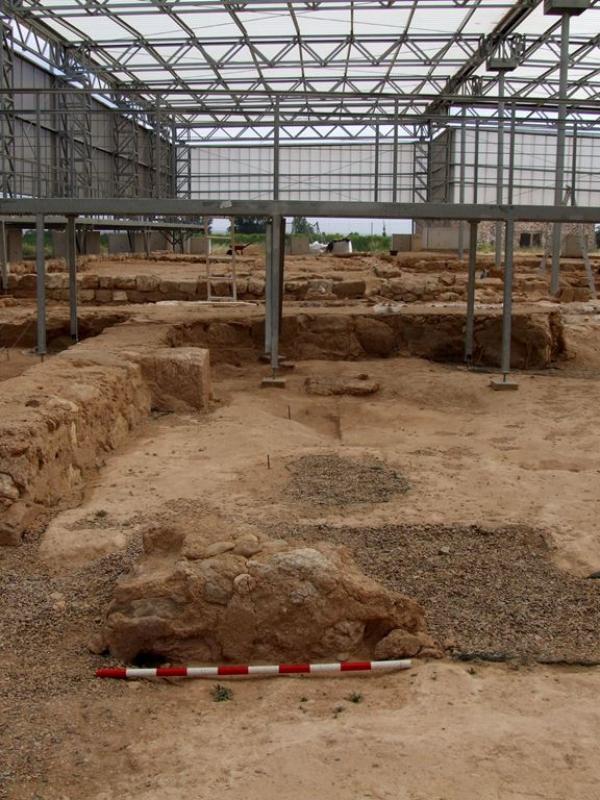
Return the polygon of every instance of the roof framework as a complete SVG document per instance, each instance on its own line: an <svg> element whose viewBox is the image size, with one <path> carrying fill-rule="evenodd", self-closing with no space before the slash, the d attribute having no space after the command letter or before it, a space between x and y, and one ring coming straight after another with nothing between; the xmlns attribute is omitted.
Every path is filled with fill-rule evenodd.
<svg viewBox="0 0 600 800"><path fill-rule="evenodd" d="M140 0L4 0L3 11L12 29L13 40L20 51L70 81L74 91L94 92L116 108L159 112L189 141L270 139L278 123L282 139L372 136L375 125L401 125L405 135L419 137L430 122L447 122L463 108L470 118L493 119L499 104L498 73L486 71L486 56L507 46L519 49L519 66L505 77L505 95L531 123L555 120L559 104L560 18L544 15L542 0L247 0L240 1ZM591 8L570 21L568 104L569 119L594 126L600 115L600 0L592 0ZM383 137L393 129L382 128Z"/></svg>

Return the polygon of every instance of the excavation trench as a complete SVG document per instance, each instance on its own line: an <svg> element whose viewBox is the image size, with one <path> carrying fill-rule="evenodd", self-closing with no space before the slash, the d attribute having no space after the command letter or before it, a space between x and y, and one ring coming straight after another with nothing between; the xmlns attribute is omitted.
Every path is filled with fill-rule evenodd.
<svg viewBox="0 0 600 800"><path fill-rule="evenodd" d="M401 355L414 356L442 362L462 362L464 357L465 321L464 312L410 307L382 315L347 309L329 310L290 310L284 313L280 343L281 352L291 359L353 360ZM208 318L174 326L169 335L172 346L195 345L209 348L213 362L237 363L254 359L264 349L264 320L257 314L239 316L229 320L220 317ZM513 315L511 366L517 369L546 368L564 353L565 347L562 322L559 313L521 310ZM499 367L501 357L502 319L499 311L478 314L475 321L473 362L479 366Z"/></svg>
<svg viewBox="0 0 600 800"><path fill-rule="evenodd" d="M264 345L264 323L258 314L236 314L229 319L220 311L189 322L129 320L126 312L84 315L81 321L82 336L88 338L17 378L4 382L0 408L0 542L17 544L26 530L64 505L71 505L80 497L88 478L152 411L206 411L210 398L209 350L213 361L235 363L256 360ZM287 356L298 359L348 360L385 357L401 354L445 361L462 360L464 316L456 313L414 311L383 316L339 310L335 313L290 311L284 318L281 346ZM513 366L524 368L545 368L565 350L562 327L558 314L519 312L513 322ZM501 315L487 314L478 319L475 331L476 362L487 364L497 363L501 338ZM31 320L21 318L3 330L6 342L32 342ZM56 312L50 319L50 341L66 337L66 319Z"/></svg>
<svg viewBox="0 0 600 800"><path fill-rule="evenodd" d="M197 347L172 349L165 344L165 329L158 327L152 330L114 326L115 317L97 317L94 324L104 332L64 351L18 376L4 382L0 403L0 544L19 544L25 531L35 529L60 509L78 502L90 475L103 465L107 455L125 442L139 423L148 417L151 411L206 410L210 396L210 377L208 352Z"/></svg>

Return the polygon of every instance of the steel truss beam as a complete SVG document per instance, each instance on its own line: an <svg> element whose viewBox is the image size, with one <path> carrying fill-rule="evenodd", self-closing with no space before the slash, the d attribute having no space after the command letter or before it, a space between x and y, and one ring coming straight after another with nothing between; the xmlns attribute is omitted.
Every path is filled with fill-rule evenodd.
<svg viewBox="0 0 600 800"><path fill-rule="evenodd" d="M0 199L0 215L69 215L106 216L115 215L123 217L139 215L175 217L209 217L260 216L264 217L283 216L308 216L344 218L431 219L475 221L494 220L511 221L580 222L588 223L600 221L600 206L589 207L569 206L460 204L450 203L400 203L378 202L260 200L199 200L139 198L125 199L114 198L102 199L43 198L39 199Z"/></svg>
<svg viewBox="0 0 600 800"><path fill-rule="evenodd" d="M407 9L406 0L285 2L183 2L179 0L156 0L142 5L124 0L73 2L61 0L5 0L17 22L12 32L20 49L45 59L50 69L60 62L58 49L63 48L75 74L87 72L89 87L112 103L119 93L131 109L151 111L158 91L164 116L178 125L214 127L216 139L234 125L248 132L272 123L274 103L281 105L281 124L306 124L307 114L327 96L335 97L335 106L323 110L323 117L334 123L356 103L362 103L362 118L378 115L383 95L426 116L449 109L460 98L469 98L474 79L479 82L478 100L493 105L497 77L475 75L492 48L501 47L539 4L541 0L499 0L493 6L506 12L486 36L472 33L472 23L485 6L482 0L424 0L419 4L413 1L404 29L378 33L354 32L354 14L368 10ZM517 97L537 115L552 114L546 105L559 99L557 23L552 22L544 32L523 37L520 45L526 72L517 70L507 81L507 94ZM600 38L590 23L590 35L574 37L571 42L569 96L575 109L579 105L597 107L600 102L600 64L594 57ZM463 11L460 23L446 34L426 33L411 27L419 6ZM351 28L339 34L305 34L302 16L333 9L350 11ZM271 13L289 18L289 34L251 34L249 25L258 14ZM235 32L217 36L203 34L201 20L207 12L221 12ZM83 32L91 16L107 19L121 35L99 38ZM139 15L154 15L168 27L164 34L142 34L135 24ZM591 14L600 9L600 0L592 0ZM59 25L65 36L58 36Z"/></svg>
<svg viewBox="0 0 600 800"><path fill-rule="evenodd" d="M114 115L113 127L114 143L114 156L115 186L118 197L132 197L137 194L138 184L138 166L139 162L138 145L138 127L134 118L121 113Z"/></svg>
<svg viewBox="0 0 600 800"><path fill-rule="evenodd" d="M14 97L12 93L14 73L14 50L12 38L12 28L10 18L6 13L3 0L0 0L0 88L1 92L0 97L0 191L3 197L11 197L15 195L15 162Z"/></svg>

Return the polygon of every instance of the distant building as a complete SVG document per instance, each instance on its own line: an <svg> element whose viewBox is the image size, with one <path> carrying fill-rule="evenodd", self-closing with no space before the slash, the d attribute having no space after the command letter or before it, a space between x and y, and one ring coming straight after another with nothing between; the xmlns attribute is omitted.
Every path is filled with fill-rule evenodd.
<svg viewBox="0 0 600 800"><path fill-rule="evenodd" d="M426 250L456 250L459 245L459 235L460 223L456 221L446 221L442 220L430 221L415 220L414 229L421 236L422 248ZM544 248L546 235L551 237L552 225L538 222L516 222L514 233L514 249L540 250ZM478 224L478 246L489 245L494 246L496 223L491 221L485 221ZM582 225L588 248L596 249L595 225L591 224ZM563 239L570 234L577 234L580 226L576 223L562 223L562 230ZM463 247L468 248L468 223L464 223Z"/></svg>

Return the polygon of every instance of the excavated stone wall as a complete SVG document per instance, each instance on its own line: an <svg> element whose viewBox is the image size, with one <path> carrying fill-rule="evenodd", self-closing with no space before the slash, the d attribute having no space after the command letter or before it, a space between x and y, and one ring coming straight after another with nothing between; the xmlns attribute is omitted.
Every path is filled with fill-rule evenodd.
<svg viewBox="0 0 600 800"><path fill-rule="evenodd" d="M119 276L100 276L89 273L78 275L78 301L84 304L153 303L168 300L207 300L207 285L205 278L178 280L164 279L155 275ZM340 278L288 281L284 284L287 299L339 299L362 298L366 292L366 280L344 280ZM248 301L264 299L265 283L263 277L237 277L237 291L239 299ZM46 276L47 299L65 302L69 300L69 277L63 273L53 273ZM17 298L35 298L36 278L34 274L10 275L8 287L10 293ZM228 284L222 282L213 284L212 293L217 296L227 296L232 293Z"/></svg>
<svg viewBox="0 0 600 800"><path fill-rule="evenodd" d="M281 339L281 350L287 357L299 359L358 359L368 357L385 357L397 354L414 356L443 361L463 361L465 314L446 312L415 312L404 310L390 315L378 315L371 313L288 313L284 315ZM170 341L175 346L195 344L210 348L213 359L237 362L245 358L255 358L262 348L264 340L264 321L247 317L234 320L206 319L175 326L170 333ZM518 311L513 316L512 341L512 367L522 369L547 367L565 351L559 313ZM498 366L500 362L502 331L501 313L497 311L476 315L474 342L474 363L487 366Z"/></svg>
<svg viewBox="0 0 600 800"><path fill-rule="evenodd" d="M24 533L56 508L78 501L90 472L101 466L106 455L123 443L135 426L153 410L207 409L210 397L209 355L207 351L196 347L173 350L166 345L168 326L149 327L140 324L124 335L121 326L111 328L95 339L89 339L3 384L0 400L0 544L19 544Z"/></svg>
<svg viewBox="0 0 600 800"><path fill-rule="evenodd" d="M101 364L91 359L87 365L69 363L68 358L57 357L4 384L0 404L0 544L18 544L23 533L42 515L62 503L69 503L80 496L87 475L102 464L105 456L124 441L130 431L150 410L150 393L142 378L140 367L131 362L106 357Z"/></svg>
<svg viewBox="0 0 600 800"><path fill-rule="evenodd" d="M294 278L285 282L285 300L314 301L325 303L381 297L399 302L451 302L466 301L467 277L464 273L445 272L439 275L428 270L422 272L394 269L378 269L379 277L373 279L355 278L348 280L337 278ZM104 305L156 303L167 300L184 301L202 301L207 299L206 281L202 279L170 280L151 275L125 276L102 276L84 274L78 277L78 300L80 304ZM513 292L515 300L536 300L547 299L549 295L549 279L538 274L517 274L514 279ZM559 298L561 302L588 301L592 296L582 269L562 272ZM476 280L476 300L481 303L496 303L502 300L502 275L491 269L488 276ZM237 277L237 295L239 300L250 302L264 300L265 285L263 277ZM68 276L60 273L47 275L47 296L50 301L69 302ZM35 298L35 275L28 274L21 276L12 276L9 282L9 291L17 298ZM229 285L223 282L214 284L213 293L217 296L229 296L231 292Z"/></svg>

